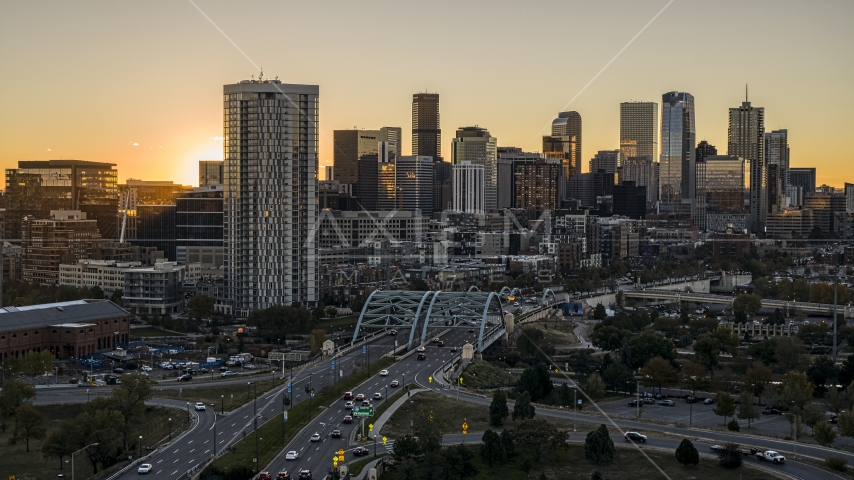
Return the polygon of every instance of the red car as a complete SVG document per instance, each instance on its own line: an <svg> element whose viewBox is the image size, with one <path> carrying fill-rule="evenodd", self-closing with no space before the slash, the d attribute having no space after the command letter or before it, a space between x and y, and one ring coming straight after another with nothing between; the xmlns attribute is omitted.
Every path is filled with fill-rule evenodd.
<svg viewBox="0 0 854 480"><path fill-rule="evenodd" d="M343 399L348 400L352 400L353 398L353 393L351 392L345 392L344 396L343 394Z"/></svg>
<svg viewBox="0 0 854 480"><path fill-rule="evenodd" d="M279 471L277 475L276 480L290 480L290 475L285 471Z"/></svg>
<svg viewBox="0 0 854 480"><path fill-rule="evenodd" d="M690 396L686 398L686 403L695 403L700 401L700 398Z"/></svg>
<svg viewBox="0 0 854 480"><path fill-rule="evenodd" d="M419 362L420 361L426 360L426 355L422 354L418 354L416 358Z"/></svg>
<svg viewBox="0 0 854 480"><path fill-rule="evenodd" d="M360 401L364 400L365 397L364 394L360 394L362 393L355 395L355 399L356 401Z"/></svg>
<svg viewBox="0 0 854 480"><path fill-rule="evenodd" d="M355 456L359 456L368 455L369 453L369 449L365 447L358 447L352 450L352 454Z"/></svg>
<svg viewBox="0 0 854 480"><path fill-rule="evenodd" d="M353 421L353 417L349 415L348 415L343 418L342 422L347 424L351 424Z"/></svg>
<svg viewBox="0 0 854 480"><path fill-rule="evenodd" d="M394 388L399 387L400 383L398 380L394 380L390 383L390 387Z"/></svg>
<svg viewBox="0 0 854 480"><path fill-rule="evenodd" d="M257 480L272 480L271 474L268 472L262 472L258 474Z"/></svg>

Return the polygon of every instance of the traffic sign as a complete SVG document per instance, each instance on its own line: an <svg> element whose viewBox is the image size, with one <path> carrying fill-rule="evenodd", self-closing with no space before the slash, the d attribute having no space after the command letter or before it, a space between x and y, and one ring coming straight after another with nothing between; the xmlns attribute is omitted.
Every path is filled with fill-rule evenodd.
<svg viewBox="0 0 854 480"><path fill-rule="evenodd" d="M382 441L383 441L383 445L386 445L387 441L387 437L385 436L383 436Z"/></svg>
<svg viewBox="0 0 854 480"><path fill-rule="evenodd" d="M460 376L459 379L459 383L462 384L463 382L463 377Z"/></svg>
<svg viewBox="0 0 854 480"><path fill-rule="evenodd" d="M368 425L369 427L369 432L372 432L373 428L373 424L372 423Z"/></svg>
<svg viewBox="0 0 854 480"><path fill-rule="evenodd" d="M432 384L433 377L431 376L428 377L428 382L431 382Z"/></svg>
<svg viewBox="0 0 854 480"><path fill-rule="evenodd" d="M287 392L290 393L292 392L292 387L291 382L288 382L287 387Z"/></svg>
<svg viewBox="0 0 854 480"><path fill-rule="evenodd" d="M339 456L343 456L345 453L346 452L342 449L339 449L337 452L337 453Z"/></svg>
<svg viewBox="0 0 854 480"><path fill-rule="evenodd" d="M364 345L363 346L362 352L363 354L367 352L367 347L368 346Z"/></svg>
<svg viewBox="0 0 854 480"><path fill-rule="evenodd" d="M284 423L287 423L288 419L288 412L286 409L283 413L283 418Z"/></svg>
<svg viewBox="0 0 854 480"><path fill-rule="evenodd" d="M462 425L463 433L464 435L467 434L468 425L464 418L464 421Z"/></svg>
<svg viewBox="0 0 854 480"><path fill-rule="evenodd" d="M338 458L339 461L344 461L344 455L339 455Z"/></svg>
<svg viewBox="0 0 854 480"><path fill-rule="evenodd" d="M336 362L337 361L333 360L331 362L331 368L334 372L335 370Z"/></svg>
<svg viewBox="0 0 854 480"><path fill-rule="evenodd" d="M352 412L353 417L374 417L374 406L356 406L358 407L353 407Z"/></svg>

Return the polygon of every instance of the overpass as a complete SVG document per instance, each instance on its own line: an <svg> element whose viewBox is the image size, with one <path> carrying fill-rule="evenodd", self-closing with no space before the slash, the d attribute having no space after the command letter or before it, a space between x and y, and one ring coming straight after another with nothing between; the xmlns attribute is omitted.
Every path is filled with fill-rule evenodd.
<svg viewBox="0 0 854 480"><path fill-rule="evenodd" d="M679 291L657 290L624 290L623 292L626 298L665 300L685 301L690 302L731 305L737 296L721 295L706 293L699 293ZM762 299L762 308L779 308L784 312L794 309L803 312L824 314L833 316L834 304L802 302L770 299ZM848 305L838 305L838 311L843 313L845 318L854 318L854 308Z"/></svg>

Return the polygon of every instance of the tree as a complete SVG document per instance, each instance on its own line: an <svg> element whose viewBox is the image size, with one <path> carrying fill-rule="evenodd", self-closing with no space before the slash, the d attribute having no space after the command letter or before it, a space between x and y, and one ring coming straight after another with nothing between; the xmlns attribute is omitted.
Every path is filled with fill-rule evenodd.
<svg viewBox="0 0 854 480"><path fill-rule="evenodd" d="M803 367L805 355L804 354L804 345L797 337L782 337L776 339L774 346L774 362L776 365L776 370L781 373L788 372L794 370L799 370Z"/></svg>
<svg viewBox="0 0 854 480"><path fill-rule="evenodd" d="M331 318L335 318L337 315L338 311L336 308L332 307L327 307L324 312L325 312L326 317Z"/></svg>
<svg viewBox="0 0 854 480"><path fill-rule="evenodd" d="M507 458L515 457L515 443L512 434L506 429L501 432L500 436Z"/></svg>
<svg viewBox="0 0 854 480"><path fill-rule="evenodd" d="M784 405L793 405L795 409L803 409L812 399L813 386L809 380L806 374L801 372L792 371L783 377L781 388L780 399Z"/></svg>
<svg viewBox="0 0 854 480"><path fill-rule="evenodd" d="M415 278L410 282L408 290L413 291L419 291L423 292L429 290L428 284L423 280Z"/></svg>
<svg viewBox="0 0 854 480"><path fill-rule="evenodd" d="M605 395L605 384L601 376L597 373L592 373L587 379L584 385L585 391L588 396L594 400L597 400L601 398Z"/></svg>
<svg viewBox="0 0 854 480"><path fill-rule="evenodd" d="M662 387L671 385L679 380L679 372L666 360L661 357L655 357L648 361L646 365L640 370L640 374L643 378L644 385L648 387L658 387L660 393Z"/></svg>
<svg viewBox="0 0 854 480"><path fill-rule="evenodd" d="M734 432L739 432L740 430L740 426L737 420L733 419L731 421L726 424L728 430Z"/></svg>
<svg viewBox="0 0 854 480"><path fill-rule="evenodd" d="M474 462L474 455L469 449L462 445L455 445L442 451L442 459L448 475L445 477L455 476L461 480L477 474L478 470Z"/></svg>
<svg viewBox="0 0 854 480"><path fill-rule="evenodd" d="M631 335L630 331L607 325L601 326L597 325L599 328L594 329L594 333L591 340L593 345L604 350L609 351L617 350L626 344Z"/></svg>
<svg viewBox="0 0 854 480"><path fill-rule="evenodd" d="M123 290L121 289L116 289L113 293L110 298L112 302L113 302L120 305L122 304Z"/></svg>
<svg viewBox="0 0 854 480"><path fill-rule="evenodd" d="M753 403L753 392L748 388L744 388L741 393L738 408L738 418L744 420L744 419L748 420L748 428L750 428L751 420L759 417L758 416L756 409Z"/></svg>
<svg viewBox="0 0 854 480"><path fill-rule="evenodd" d="M707 367L713 374L713 369L718 365L720 353L733 353L738 346L739 342L738 338L728 328L719 328L715 330L701 335L697 339L694 345L695 359L696 362Z"/></svg>
<svg viewBox="0 0 854 480"><path fill-rule="evenodd" d="M517 389L521 392L525 392L529 393L531 400L535 402L549 395L553 389L553 384L548 370L544 367L540 366L536 366L524 370L517 384Z"/></svg>
<svg viewBox="0 0 854 480"><path fill-rule="evenodd" d="M675 451L675 457L679 463L686 467L699 464L699 452L693 444L688 438L684 438Z"/></svg>
<svg viewBox="0 0 854 480"><path fill-rule="evenodd" d="M606 317L606 310L604 304L600 303L595 306L593 318L599 320L604 320Z"/></svg>
<svg viewBox="0 0 854 480"><path fill-rule="evenodd" d="M318 321L325 317L325 309L322 307L318 306L311 311L311 315Z"/></svg>
<svg viewBox="0 0 854 480"><path fill-rule="evenodd" d="M199 319L210 317L214 311L214 301L209 297L202 294L196 294L188 301L188 306L192 315Z"/></svg>
<svg viewBox="0 0 854 480"><path fill-rule="evenodd" d="M450 422L443 411L434 412L431 410L422 409L415 412L413 416L413 433L417 437L422 453L431 453L441 448L442 435L448 431L450 427Z"/></svg>
<svg viewBox="0 0 854 480"><path fill-rule="evenodd" d="M715 397L715 405L713 412L717 415L724 417L724 423L726 423L726 419L734 414L736 410L734 398L729 393L723 392L718 392Z"/></svg>
<svg viewBox="0 0 854 480"><path fill-rule="evenodd" d="M762 307L762 300L760 296L755 294L739 294L733 302L732 307L734 313L739 322L745 322L750 316L754 315L760 311Z"/></svg>
<svg viewBox="0 0 854 480"><path fill-rule="evenodd" d="M837 420L837 424L839 431L842 436L849 437L854 437L854 412L846 412L838 415Z"/></svg>
<svg viewBox="0 0 854 480"><path fill-rule="evenodd" d="M313 355L317 354L321 349L323 344L326 340L326 333L324 329L315 329L310 332L309 338L310 354Z"/></svg>
<svg viewBox="0 0 854 480"><path fill-rule="evenodd" d="M493 466L497 463L503 463L506 459L506 453L500 435L488 428L484 433L480 450L480 457L488 466L491 473Z"/></svg>
<svg viewBox="0 0 854 480"><path fill-rule="evenodd" d="M15 435L9 439L9 443L13 444L20 440L26 441L26 451L29 452L29 447L30 439L43 439L46 434L46 430L44 417L29 404L25 403L17 408L15 415L17 427Z"/></svg>
<svg viewBox="0 0 854 480"><path fill-rule="evenodd" d="M420 444L418 439L410 435L405 435L394 442L392 453L393 458L398 462L402 462L406 460L415 460L420 456L421 452Z"/></svg>
<svg viewBox="0 0 854 480"><path fill-rule="evenodd" d="M25 403L32 403L36 396L35 386L26 383L20 380L14 379L6 380L0 393L0 413L5 418L13 417L20 406ZM14 434L17 434L17 419L16 426Z"/></svg>
<svg viewBox="0 0 854 480"><path fill-rule="evenodd" d="M548 353L552 347L546 342L545 333L537 327L528 326L522 329L520 334L516 342L516 347L520 354L524 358L529 358L535 360L539 358L545 359L542 352Z"/></svg>
<svg viewBox="0 0 854 480"><path fill-rule="evenodd" d="M512 414L512 418L515 422L517 420L532 419L535 415L535 409L531 404L530 394L527 392L523 392L519 397L519 399L515 402Z"/></svg>
<svg viewBox="0 0 854 480"><path fill-rule="evenodd" d="M705 390L709 388L710 384L710 379L706 376L708 372L708 368L688 360L682 367L681 378L682 386L692 391L692 394L698 390Z"/></svg>
<svg viewBox="0 0 854 480"><path fill-rule="evenodd" d="M766 323L773 325L781 325L785 323L785 319L780 309L776 308L772 314L766 319Z"/></svg>
<svg viewBox="0 0 854 480"><path fill-rule="evenodd" d="M557 447L563 445L566 440L566 434L560 430L551 423L541 418L527 419L519 423L513 431L514 441L523 448L530 450L534 455L535 462L540 462L543 453L548 450L555 451Z"/></svg>
<svg viewBox="0 0 854 480"><path fill-rule="evenodd" d="M249 317L247 323L258 328L258 331L261 336L269 340L284 339L290 334L303 334L308 333L317 326L318 321L308 310L295 306L282 306L278 305L266 309L253 311Z"/></svg>
<svg viewBox="0 0 854 480"><path fill-rule="evenodd" d="M854 355L848 355L845 359L839 369L838 376L839 374L839 381L842 385L844 389L854 381ZM854 342L850 342L849 344L854 346Z"/></svg>
<svg viewBox="0 0 854 480"><path fill-rule="evenodd" d="M747 370L745 380L747 384L752 386L754 394L758 397L760 406L762 403L762 395L767 387L773 379L773 375L770 368L759 362L754 362Z"/></svg>
<svg viewBox="0 0 854 480"><path fill-rule="evenodd" d="M603 424L593 431L587 434L585 442L585 454L586 458L596 465L603 465L609 463L614 458L615 448L613 442L610 437L607 427Z"/></svg>
<svg viewBox="0 0 854 480"><path fill-rule="evenodd" d="M816 283L811 286L809 294L809 301L815 303L820 303L829 304L833 303L834 297L834 286L833 284L821 282L822 283ZM843 286L840 286L837 291L837 302L840 304L846 304L850 299L850 294L847 288Z"/></svg>
<svg viewBox="0 0 854 480"><path fill-rule="evenodd" d="M814 430L817 424L825 422L825 412L812 404L811 404L798 411L803 424Z"/></svg>
<svg viewBox="0 0 854 480"><path fill-rule="evenodd" d="M41 451L44 458L49 458L54 457L58 458L60 465L60 471L63 467L63 458L70 455L75 451L78 444L78 438L77 427L74 419L67 419L62 421L57 429L50 434L42 445Z"/></svg>
<svg viewBox="0 0 854 480"><path fill-rule="evenodd" d="M807 375L810 381L817 386L825 385L828 380L835 380L839 374L836 366L833 360L826 356L818 356L813 362L807 370Z"/></svg>
<svg viewBox="0 0 854 480"><path fill-rule="evenodd" d="M837 434L833 428L825 422L822 421L815 424L813 428L813 437L821 446L828 447L835 441Z"/></svg>
<svg viewBox="0 0 854 480"><path fill-rule="evenodd" d="M632 369L640 367L644 365L650 360L655 357L660 357L669 361L674 361L676 357L676 348L672 341L659 332L649 329L644 329L640 334L629 339L628 345L631 350L631 363L627 362L627 366Z"/></svg>
<svg viewBox="0 0 854 480"><path fill-rule="evenodd" d="M494 427L501 427L504 421L509 415L509 410L507 406L507 398L505 393L500 390L496 390L489 408L489 417L490 425Z"/></svg>
<svg viewBox="0 0 854 480"><path fill-rule="evenodd" d="M603 379L608 388L615 391L633 391L635 386L635 379L631 372L623 364L613 363L606 368L603 374Z"/></svg>
<svg viewBox="0 0 854 480"><path fill-rule="evenodd" d="M742 454L737 444L728 443L718 453L720 465L726 468L732 469L740 467L743 461Z"/></svg>
<svg viewBox="0 0 854 480"><path fill-rule="evenodd" d="M852 400L852 393L848 390L840 390L835 386L831 386L824 396L824 399L827 404L829 409L838 415L842 412L851 410L854 400Z"/></svg>

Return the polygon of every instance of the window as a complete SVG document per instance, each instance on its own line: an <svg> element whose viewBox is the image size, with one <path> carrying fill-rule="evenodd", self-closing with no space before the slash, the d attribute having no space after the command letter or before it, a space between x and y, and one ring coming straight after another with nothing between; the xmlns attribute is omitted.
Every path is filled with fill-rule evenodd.
<svg viewBox="0 0 854 480"><path fill-rule="evenodd" d="M55 329L53 330L52 331L53 334L55 334L59 332Z"/></svg>

